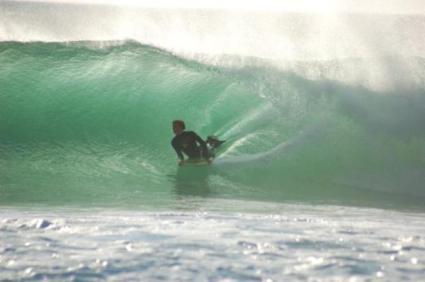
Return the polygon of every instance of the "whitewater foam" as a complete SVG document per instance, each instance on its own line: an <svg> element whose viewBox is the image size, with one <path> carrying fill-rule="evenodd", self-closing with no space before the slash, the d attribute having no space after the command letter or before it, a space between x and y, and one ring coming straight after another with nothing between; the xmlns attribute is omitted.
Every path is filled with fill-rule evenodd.
<svg viewBox="0 0 425 282"><path fill-rule="evenodd" d="M265 214L203 211L193 212L188 211L156 212L100 210L56 210L55 214L41 209L30 209L30 213L12 209L2 209L0 218L1 266L0 279L45 280L148 280L175 279L184 281L201 280L225 280L248 281L289 279L294 281L317 280L344 280L367 281L374 279L417 281L423 277L425 244L423 236L423 215L374 210L323 206L319 207L296 205L276 205L274 214L271 209ZM236 207L240 205L259 205L256 209L264 211L265 203L234 202L226 204L222 201L218 206ZM40 222L49 223L47 227L39 228Z"/></svg>

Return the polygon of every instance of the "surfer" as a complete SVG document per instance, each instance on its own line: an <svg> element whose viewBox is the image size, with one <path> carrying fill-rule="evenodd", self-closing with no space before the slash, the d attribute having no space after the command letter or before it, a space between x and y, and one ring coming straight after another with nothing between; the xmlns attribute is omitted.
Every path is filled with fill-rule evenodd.
<svg viewBox="0 0 425 282"><path fill-rule="evenodd" d="M172 146L176 152L180 160L179 165L183 165L185 162L183 153L187 156L189 161L194 161L203 160L203 159L209 163L211 162L210 157L208 151L206 142L199 137L195 132L191 131L185 131L185 125L184 121L180 120L174 120L172 123L173 131L175 135L171 142Z"/></svg>

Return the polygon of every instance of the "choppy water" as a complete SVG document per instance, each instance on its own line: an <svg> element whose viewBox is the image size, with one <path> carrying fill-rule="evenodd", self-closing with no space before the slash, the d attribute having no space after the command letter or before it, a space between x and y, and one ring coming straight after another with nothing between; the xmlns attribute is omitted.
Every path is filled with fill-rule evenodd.
<svg viewBox="0 0 425 282"><path fill-rule="evenodd" d="M369 281L373 280L392 281L423 281L425 269L424 215L377 210L324 206L266 205L269 212L265 214L206 211L147 212L133 211L93 210L89 212L66 210L31 210L27 212L13 209L2 209L0 219L0 278L13 280L96 281L110 280L115 281L165 280L194 281ZM264 209L264 203L219 201L204 204L205 208L215 206L231 206L233 210L240 205L254 209Z"/></svg>
<svg viewBox="0 0 425 282"><path fill-rule="evenodd" d="M425 127L425 28L425 18L420 15L326 15L126 8L122 7L29 3L2 1L0 9L0 279L21 280L255 280L368 281L376 279L421 281L424 276ZM204 137L213 134L227 141L210 167L177 167L175 154L170 145L172 119L185 119L188 127Z"/></svg>

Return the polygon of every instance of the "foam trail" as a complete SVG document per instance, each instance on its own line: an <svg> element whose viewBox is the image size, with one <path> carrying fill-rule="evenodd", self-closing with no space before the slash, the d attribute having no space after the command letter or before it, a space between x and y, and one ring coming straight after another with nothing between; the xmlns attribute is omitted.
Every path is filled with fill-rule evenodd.
<svg viewBox="0 0 425 282"><path fill-rule="evenodd" d="M216 159L213 164L221 166L221 165L230 164L251 163L256 162L259 166L258 162L268 162L273 161L277 158L284 158L286 153L294 150L298 147L302 145L305 139L316 133L320 130L318 127L312 127L303 131L289 140L283 142L277 145L271 149L261 153L232 156L227 156L228 152L233 150L236 146L243 146L244 138L242 138L236 142L234 144L221 154L221 157Z"/></svg>

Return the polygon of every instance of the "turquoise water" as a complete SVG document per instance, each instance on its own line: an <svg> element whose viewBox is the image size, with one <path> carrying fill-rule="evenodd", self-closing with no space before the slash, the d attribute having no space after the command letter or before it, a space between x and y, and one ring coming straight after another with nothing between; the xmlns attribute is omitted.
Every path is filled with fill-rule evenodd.
<svg viewBox="0 0 425 282"><path fill-rule="evenodd" d="M0 200L2 204L32 204L116 206L139 205L169 205L179 194L221 198L261 200L282 202L293 201L375 206L421 207L424 199L425 102L422 88L410 90L381 92L326 79L312 80L252 58L249 64L234 66L214 66L186 59L160 49L130 41L106 43L99 42L40 43L0 42L0 99L3 106L0 117L1 159ZM213 134L227 141L211 167L177 168L175 154L170 145L172 134L170 123L175 118L185 119L188 127L204 137ZM351 60L337 61L340 66L352 64ZM423 69L425 65L418 59L419 66ZM334 62L321 62L330 67Z"/></svg>
<svg viewBox="0 0 425 282"><path fill-rule="evenodd" d="M425 195L425 66L425 17L419 15L329 14L181 9L152 9L123 6L34 3L2 1L0 5L0 280L41 281L160 281L422 281L425 268L424 207ZM177 157L170 144L173 135L170 122L175 119L185 119L188 128L203 137L214 135L226 140L211 166L177 167Z"/></svg>

